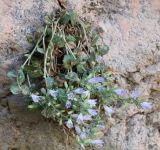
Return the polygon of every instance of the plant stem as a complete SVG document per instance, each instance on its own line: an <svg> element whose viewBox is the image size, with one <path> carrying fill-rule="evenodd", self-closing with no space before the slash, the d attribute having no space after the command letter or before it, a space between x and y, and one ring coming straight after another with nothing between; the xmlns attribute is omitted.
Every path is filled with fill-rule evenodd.
<svg viewBox="0 0 160 150"><path fill-rule="evenodd" d="M42 33L41 35L36 44L36 45L31 53L21 67L22 67L22 70L28 61L29 61L36 50L38 46L42 39L43 35Z"/></svg>
<svg viewBox="0 0 160 150"><path fill-rule="evenodd" d="M27 78L29 87L31 87L30 78L29 80L29 75L27 73Z"/></svg>
<svg viewBox="0 0 160 150"><path fill-rule="evenodd" d="M47 74L47 68L46 70L47 60L49 48L52 43L52 41L56 31L57 25L60 19L59 18L55 24L54 31L53 28L53 23L52 26L52 36L46 51L45 53L44 62L44 78L46 78Z"/></svg>
<svg viewBox="0 0 160 150"><path fill-rule="evenodd" d="M63 37L66 47L66 49L67 47L70 53L71 53L75 60L76 58L74 54L70 48L65 38L65 35L63 30L62 34L63 32Z"/></svg>
<svg viewBox="0 0 160 150"><path fill-rule="evenodd" d="M83 30L86 41L88 49L90 52L89 45L89 44L86 32L85 28L83 24L83 22L80 22L81 25Z"/></svg>
<svg viewBox="0 0 160 150"><path fill-rule="evenodd" d="M43 39L43 47L45 53L46 51L45 38L46 33L47 29L48 28L45 28ZM44 65L44 74L46 74L46 66ZM45 64L45 58L44 60L44 64ZM46 53L45 54L46 56Z"/></svg>

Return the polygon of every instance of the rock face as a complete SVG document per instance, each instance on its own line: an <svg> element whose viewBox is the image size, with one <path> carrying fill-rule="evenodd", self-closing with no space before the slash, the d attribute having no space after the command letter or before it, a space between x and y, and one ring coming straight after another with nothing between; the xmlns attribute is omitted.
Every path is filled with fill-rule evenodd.
<svg viewBox="0 0 160 150"><path fill-rule="evenodd" d="M90 21L102 31L101 34L104 42L110 46L109 54L106 56L106 60L112 68L116 75L115 78L118 84L125 88L132 89L136 89L141 93L141 97L145 99L151 99L155 107L147 113L133 106L121 108L117 111L117 115L110 119L110 123L108 124L105 138L106 144L105 150L160 150L160 90L160 0L73 0L68 0L66 5L68 9L75 9L80 15ZM61 130L55 123L46 121L36 113L27 111L25 105L25 101L23 97L14 98L10 94L8 85L12 82L6 76L6 71L9 69L13 69L20 64L20 56L28 51L33 46L27 43L26 36L31 34L39 27L43 24L43 17L46 12L50 13L61 7L56 0L1 0L0 3L0 84L0 149L5 150L47 150L59 150L76 149L71 138L68 144L67 142L65 134L62 134ZM72 145L68 145L71 141Z"/></svg>
<svg viewBox="0 0 160 150"><path fill-rule="evenodd" d="M16 97L11 96L6 99L4 100L5 99L0 100L1 105L0 106L0 149L3 150L68 150L66 149L75 150L79 150L73 145L73 141L71 146L71 143L70 145L72 139L67 140L67 136L66 135L59 126L55 123L54 122L45 120L41 117L40 112L28 112L28 110L26 110L25 103L22 97ZM4 102L5 101L9 102L8 103L8 107L4 106L5 105L1 106Z"/></svg>
<svg viewBox="0 0 160 150"><path fill-rule="evenodd" d="M111 127L108 130L106 137L106 145L108 145L110 149L117 150L158 150L160 147L159 143L160 141L160 134L159 130L160 124L159 120L160 114L160 105L155 109L149 112L145 112L137 110L134 106L131 106L126 110L126 108L121 110L122 114L124 115L120 117L126 116L123 113L126 113L127 115L126 117L119 119L116 118L112 123ZM127 111L128 109L129 111L128 113Z"/></svg>
<svg viewBox="0 0 160 150"><path fill-rule="evenodd" d="M138 88L143 98L149 98L152 89L159 91L160 87L159 85L160 75L159 67L160 53L160 21L160 1L158 0L148 1L150 0L129 0L131 1L123 0L94 0L91 2L83 2L81 7L76 5L77 2L75 0L75 8L82 11L78 11L87 18L93 21L95 25L100 26L104 31L102 35L104 42L110 46L110 50L107 59L109 63L113 68L113 70L119 73L119 77L118 81L120 85L130 88ZM126 82L122 82L122 81L125 77Z"/></svg>

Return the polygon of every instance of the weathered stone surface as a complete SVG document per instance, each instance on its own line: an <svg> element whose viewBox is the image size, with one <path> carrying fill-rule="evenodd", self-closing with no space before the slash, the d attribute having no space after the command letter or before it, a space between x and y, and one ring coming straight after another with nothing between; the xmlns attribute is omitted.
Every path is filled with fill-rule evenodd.
<svg viewBox="0 0 160 150"><path fill-rule="evenodd" d="M18 111L19 112L26 109L26 98L21 95L17 96L14 95L7 97L7 101L8 107L11 113L14 113Z"/></svg>
<svg viewBox="0 0 160 150"><path fill-rule="evenodd" d="M110 46L110 50L106 58L116 75L116 80L122 87L130 89L138 89L143 99L152 98L155 108L149 112L145 112L134 107L120 108L117 115L110 119L110 123L107 125L106 144L105 150L160 150L160 107L158 107L160 104L158 93L160 92L160 0L86 0L67 0L67 7L74 9L83 17L84 17L91 21L95 26L99 26L103 31L101 34L104 42ZM12 81L6 77L6 71L12 67L13 70L20 62L19 57L33 46L26 42L26 36L33 33L36 28L40 27L43 23L43 15L47 12L51 12L60 7L57 0L1 0L0 5L0 88L0 149L5 150L12 149L28 150L26 149L35 150L43 149L54 150L67 150L65 142L66 136L62 133L60 128L54 123L45 121L39 114L38 112L28 112L25 107L25 103L21 97L17 99L9 96L10 95L8 86ZM67 149L75 149L77 148L72 148L67 144L70 147Z"/></svg>
<svg viewBox="0 0 160 150"><path fill-rule="evenodd" d="M9 111L2 110L6 108L0 108L0 149L3 150L10 150L8 149L15 150L13 149L20 150L68 150L66 149L73 150L79 150L73 145L73 141L70 145L72 139L67 140L67 136L57 124L52 122L46 121L41 117L39 113L32 112L22 111L13 115L9 114L8 115Z"/></svg>
<svg viewBox="0 0 160 150"><path fill-rule="evenodd" d="M156 112L152 111L143 113L141 110L141 112L137 110L137 112L136 113L135 108L130 107L129 111L131 110L132 114L131 112L130 115L126 113L128 117L126 119L125 116L122 120L118 121L118 120L112 124L107 133L106 139L106 143L111 149L118 150L156 150L160 149L160 143L159 145L160 140L159 133L159 125L160 121L158 120L160 116L160 113L159 108Z"/></svg>
<svg viewBox="0 0 160 150"><path fill-rule="evenodd" d="M155 75L158 76L159 81L159 69L160 51L159 47L160 39L160 26L159 22L160 18L160 1L158 0L148 1L150 0L133 0L129 1L125 0L121 1L121 0L117 1L105 0L93 0L92 2L88 1L86 2L83 0L81 4L77 6L78 1L74 1L74 3L70 0L70 2L74 8L78 10L81 14L86 16L86 18L92 20L95 24L100 26L104 31L102 35L104 40L110 47L109 55L105 58L108 60L114 71L118 72L121 76L121 73L131 84L135 78L135 74L137 75L138 72L140 72L139 77L141 79L136 79L135 86L143 84L144 81L140 81L147 79L147 84L153 85L153 80L155 79ZM150 85L148 92L148 98L152 87ZM160 89L158 85L153 87L158 90ZM134 88L133 83L130 88ZM130 77L131 73L132 73L133 78ZM141 94L143 98L143 91ZM148 75L150 77L148 80ZM145 97L147 95L145 92Z"/></svg>
<svg viewBox="0 0 160 150"><path fill-rule="evenodd" d="M44 16L46 12L50 13L56 9L57 7L58 9L58 4L56 0L30 0L29 2L26 0L1 0L0 3L0 15L1 13L0 22L0 36L4 38L1 38L0 41L1 54L0 57L1 61L11 57L19 55L26 52L30 45L28 43L25 36L29 35L34 32L37 28L41 26L43 22L43 16Z"/></svg>

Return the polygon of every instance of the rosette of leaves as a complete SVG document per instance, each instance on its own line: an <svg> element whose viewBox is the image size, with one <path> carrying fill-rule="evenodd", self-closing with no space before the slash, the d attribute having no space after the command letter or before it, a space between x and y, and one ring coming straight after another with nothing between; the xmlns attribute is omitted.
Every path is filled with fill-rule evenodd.
<svg viewBox="0 0 160 150"><path fill-rule="evenodd" d="M77 140L83 149L84 148L91 145L98 146L102 146L104 142L100 139L104 132L106 119L112 115L113 111L110 107L123 102L113 91L115 89L111 79L111 74L107 70L103 57L108 51L108 46L106 45L101 46L96 44L99 38L98 34L92 26L88 22L84 21L78 17L76 13L72 11L59 11L53 16L46 16L44 21L46 25L35 32L33 37L28 37L29 41L34 43L35 45L34 49L29 53L25 55L26 59L16 74L11 71L7 73L10 78L15 78L17 82L12 85L10 89L13 94L19 94L21 93L29 97L28 107L31 109L39 109L44 117L55 119L61 125L66 128L69 128L69 131L74 132Z"/></svg>

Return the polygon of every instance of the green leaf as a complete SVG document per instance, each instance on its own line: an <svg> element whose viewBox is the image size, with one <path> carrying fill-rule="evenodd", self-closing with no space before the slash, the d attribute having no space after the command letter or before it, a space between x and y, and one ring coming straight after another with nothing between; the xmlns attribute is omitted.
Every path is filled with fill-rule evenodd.
<svg viewBox="0 0 160 150"><path fill-rule="evenodd" d="M45 96L46 94L47 93L45 88L41 88L41 91Z"/></svg>
<svg viewBox="0 0 160 150"><path fill-rule="evenodd" d="M57 35L55 35L53 39L53 43L60 48L64 47L65 45L64 39L61 37Z"/></svg>
<svg viewBox="0 0 160 150"><path fill-rule="evenodd" d="M20 83L18 84L22 84L25 80L25 76L22 69L18 70L18 72L17 81Z"/></svg>
<svg viewBox="0 0 160 150"><path fill-rule="evenodd" d="M68 114L70 115L74 113L73 109L72 111L69 111Z"/></svg>
<svg viewBox="0 0 160 150"><path fill-rule="evenodd" d="M47 88L52 88L53 86L54 84L55 86L55 80L54 79L50 77L46 77L45 80Z"/></svg>
<svg viewBox="0 0 160 150"><path fill-rule="evenodd" d="M72 82L79 82L80 80L78 77L77 73L73 72L69 72L65 77L67 79L71 81Z"/></svg>
<svg viewBox="0 0 160 150"><path fill-rule="evenodd" d="M15 95L20 94L21 90L17 84L13 84L12 86L11 84L10 91L13 92L11 93Z"/></svg>
<svg viewBox="0 0 160 150"><path fill-rule="evenodd" d="M25 66L24 70L32 77L34 78L41 77L43 76L43 72L42 69L31 65L27 65L29 66Z"/></svg>
<svg viewBox="0 0 160 150"><path fill-rule="evenodd" d="M92 34L92 38L91 45L94 46L95 46L99 38L99 36L97 32L93 32Z"/></svg>
<svg viewBox="0 0 160 150"><path fill-rule="evenodd" d="M69 13L71 24L74 25L78 22L78 16L76 12L74 11L70 11Z"/></svg>
<svg viewBox="0 0 160 150"><path fill-rule="evenodd" d="M99 55L104 55L108 53L109 49L110 48L106 45L102 48L100 48L98 52L101 54Z"/></svg>
<svg viewBox="0 0 160 150"><path fill-rule="evenodd" d="M46 16L44 17L44 21L47 25L51 25L53 22L51 18L48 17L50 16Z"/></svg>
<svg viewBox="0 0 160 150"><path fill-rule="evenodd" d="M29 95L30 94L30 90L28 86L24 84L24 85L21 86L22 92L24 95Z"/></svg>
<svg viewBox="0 0 160 150"><path fill-rule="evenodd" d="M90 145L92 141L91 139L86 139L84 142L85 145Z"/></svg>
<svg viewBox="0 0 160 150"><path fill-rule="evenodd" d="M36 57L33 57L31 61L32 66L40 68L41 66L41 60Z"/></svg>
<svg viewBox="0 0 160 150"><path fill-rule="evenodd" d="M79 59L81 63L85 64L88 59L88 57L86 56L80 56Z"/></svg>
<svg viewBox="0 0 160 150"><path fill-rule="evenodd" d="M25 57L29 57L30 54L24 54Z"/></svg>
<svg viewBox="0 0 160 150"><path fill-rule="evenodd" d="M51 35L52 33L52 28L47 28L47 32L46 30L47 35Z"/></svg>
<svg viewBox="0 0 160 150"><path fill-rule="evenodd" d="M71 55L67 54L69 55L65 55L63 60L63 64L66 69L70 69L71 68L75 65L77 64L77 60Z"/></svg>
<svg viewBox="0 0 160 150"><path fill-rule="evenodd" d="M69 42L75 42L76 40L77 39L73 36L70 35L66 36L66 41Z"/></svg>
<svg viewBox="0 0 160 150"><path fill-rule="evenodd" d="M84 73L86 70L84 65L80 64L78 65L77 66L77 71L80 73Z"/></svg>
<svg viewBox="0 0 160 150"><path fill-rule="evenodd" d="M95 52L91 52L90 55L90 59L89 57L90 61L95 61L96 60L96 56Z"/></svg>
<svg viewBox="0 0 160 150"><path fill-rule="evenodd" d="M13 71L8 71L7 73L7 77L11 78L15 78L16 76Z"/></svg>
<svg viewBox="0 0 160 150"><path fill-rule="evenodd" d="M68 85L66 81L64 83L65 88L68 89Z"/></svg>
<svg viewBox="0 0 160 150"><path fill-rule="evenodd" d="M64 11L60 13L60 16L61 20L64 24L68 24L70 20L70 18L69 14L65 11Z"/></svg>
<svg viewBox="0 0 160 150"><path fill-rule="evenodd" d="M65 24L68 24L69 22L73 25L75 25L78 21L79 18L78 17L77 13L75 11L71 11L67 12L68 11L64 11L60 13L61 22Z"/></svg>
<svg viewBox="0 0 160 150"><path fill-rule="evenodd" d="M45 52L43 48L37 48L37 51L42 54L46 53Z"/></svg>
<svg viewBox="0 0 160 150"><path fill-rule="evenodd" d="M33 43L34 39L33 41L33 36L27 36L27 39L28 43Z"/></svg>
<svg viewBox="0 0 160 150"><path fill-rule="evenodd" d="M60 127L63 123L62 117L59 121L59 122Z"/></svg>
<svg viewBox="0 0 160 150"><path fill-rule="evenodd" d="M28 105L29 110L30 109L37 109L38 107L38 105L34 103L30 105Z"/></svg>

